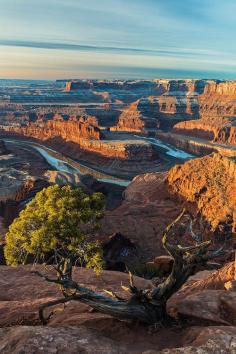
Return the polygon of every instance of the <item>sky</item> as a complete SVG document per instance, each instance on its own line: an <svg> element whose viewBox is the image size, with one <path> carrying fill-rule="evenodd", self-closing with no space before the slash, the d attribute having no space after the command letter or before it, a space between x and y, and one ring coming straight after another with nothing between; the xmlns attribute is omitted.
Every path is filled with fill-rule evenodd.
<svg viewBox="0 0 236 354"><path fill-rule="evenodd" d="M110 78L124 79L141 78L153 79L158 78L207 78L236 79L236 0L0 0L0 78L37 79Z"/></svg>

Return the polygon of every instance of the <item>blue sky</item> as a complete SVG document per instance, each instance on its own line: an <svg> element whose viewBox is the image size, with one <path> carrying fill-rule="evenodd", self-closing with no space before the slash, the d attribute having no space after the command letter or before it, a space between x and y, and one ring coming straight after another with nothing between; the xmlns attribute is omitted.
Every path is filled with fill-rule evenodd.
<svg viewBox="0 0 236 354"><path fill-rule="evenodd" d="M229 78L236 79L236 23L235 19L236 7L236 0L53 0L0 0L0 78L23 78L42 79L71 78L147 78L170 77L196 77Z"/></svg>

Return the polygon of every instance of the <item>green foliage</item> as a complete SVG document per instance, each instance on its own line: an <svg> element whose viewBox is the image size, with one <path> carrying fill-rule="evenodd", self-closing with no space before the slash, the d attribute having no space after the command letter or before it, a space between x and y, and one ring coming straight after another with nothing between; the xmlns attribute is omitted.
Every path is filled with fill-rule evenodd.
<svg viewBox="0 0 236 354"><path fill-rule="evenodd" d="M6 245L4 251L7 262L7 264L15 266L25 262L29 254L33 254L37 258L43 258L46 254L59 249L64 255L68 254L73 255L74 258L81 257L82 248L85 247L84 254L84 260L93 267L99 269L102 265L102 255L99 245L88 241L88 237L96 230L99 225L99 221L103 215L104 205L105 204L104 197L101 193L96 193L89 195L81 189L66 186L62 187L55 185L44 189L38 193L35 197L12 223L6 236Z"/></svg>
<svg viewBox="0 0 236 354"><path fill-rule="evenodd" d="M85 264L87 268L92 268L98 275L104 267L105 263L103 257L102 249L101 248L99 243L97 242L88 242L84 241L86 242L81 242L75 250L74 248L74 252L76 255L76 265L80 264L82 266Z"/></svg>

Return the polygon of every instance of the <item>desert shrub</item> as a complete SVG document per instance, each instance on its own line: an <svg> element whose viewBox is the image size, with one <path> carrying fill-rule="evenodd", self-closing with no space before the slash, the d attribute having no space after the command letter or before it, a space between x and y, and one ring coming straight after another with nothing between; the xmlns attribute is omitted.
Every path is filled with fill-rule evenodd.
<svg viewBox="0 0 236 354"><path fill-rule="evenodd" d="M25 263L29 255L34 255L36 260L43 260L46 254L52 253L56 256L73 258L75 262L85 262L88 266L97 270L101 269L103 263L102 252L99 244L92 242L90 237L100 225L99 221L102 217L105 203L103 194L99 193L88 194L84 190L67 186L62 187L55 185L41 190L12 223L6 236L6 245L4 251L5 257L8 265L16 266Z"/></svg>

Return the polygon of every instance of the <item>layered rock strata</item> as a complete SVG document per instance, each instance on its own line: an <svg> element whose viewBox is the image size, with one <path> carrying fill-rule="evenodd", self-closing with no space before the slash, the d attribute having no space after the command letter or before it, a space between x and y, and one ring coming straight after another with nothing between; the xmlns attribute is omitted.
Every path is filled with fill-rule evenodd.
<svg viewBox="0 0 236 354"><path fill-rule="evenodd" d="M187 93L194 94L198 94L202 93L206 84L207 80L193 80L189 79L179 80L159 79L161 80L128 80L124 81L118 80L79 80L67 81L65 84L65 91L69 92L72 91L81 91L86 90L116 92L122 91L145 92L154 93L159 95L166 94L174 95L178 92L184 95Z"/></svg>
<svg viewBox="0 0 236 354"><path fill-rule="evenodd" d="M27 172L17 170L13 168L0 168L0 202L4 202L7 200L13 200L17 201L21 200L24 195L32 188L34 182L33 178L26 173Z"/></svg>
<svg viewBox="0 0 236 354"><path fill-rule="evenodd" d="M197 137L189 136L182 134L178 133L178 134L171 132L163 132L159 131L155 134L157 138L176 147L180 149L188 152L197 156L201 156L209 154L213 152L218 152L222 155L228 157L236 157L236 147L228 144L224 145L208 141L204 139Z"/></svg>
<svg viewBox="0 0 236 354"><path fill-rule="evenodd" d="M223 143L235 144L236 140L236 125L235 121L236 113L236 81L227 81L223 82L217 81L197 81L179 80L173 81L169 80L159 80L158 83L160 91L150 91L147 95L132 103L123 110L116 126L112 130L134 131L134 132L160 128L164 130L168 130L174 125L174 129L181 133L184 133Z"/></svg>
<svg viewBox="0 0 236 354"><path fill-rule="evenodd" d="M219 82L213 81L206 84L203 94L198 97L199 113L200 120L181 122L175 125L174 129L176 132L188 135L195 136L221 143L227 143L232 145L236 145L236 81Z"/></svg>
<svg viewBox="0 0 236 354"><path fill-rule="evenodd" d="M146 130L161 128L162 129L166 129L172 126L177 122L186 119L193 119L194 117L198 117L198 103L195 96L186 96L182 95L180 96L165 95L157 97L155 96L141 99L133 103L124 109L119 117L117 124L112 130L138 132Z"/></svg>
<svg viewBox="0 0 236 354"><path fill-rule="evenodd" d="M209 223L214 231L217 229L224 229L227 234L236 233L236 163L235 159L223 157L219 154L213 154L199 159L191 160L182 165L177 165L170 170L168 174L167 180L171 190L186 200L196 205L199 212Z"/></svg>
<svg viewBox="0 0 236 354"><path fill-rule="evenodd" d="M81 138L88 139L95 139L97 140L101 138L101 133L98 127L96 119L93 117L80 117L79 120L75 117L70 117L67 121L60 115L55 115L53 119L46 122L42 122L30 123L25 127L21 127L18 132L26 136L34 137L43 140L47 140L58 136L62 138L76 143L80 143ZM17 128L12 130L17 132Z"/></svg>
<svg viewBox="0 0 236 354"><path fill-rule="evenodd" d="M198 137L218 143L236 145L236 125L235 126L232 124L236 124L236 119L235 122L226 121L222 120L210 120L205 118L200 120L188 121L180 122L175 125L173 131L179 134L181 134Z"/></svg>
<svg viewBox="0 0 236 354"><path fill-rule="evenodd" d="M86 118L81 117L78 122L75 118L70 118L67 122L60 116L55 116L54 119L46 122L41 122L31 123L24 127L16 128L18 127L11 127L2 129L2 134L15 135L20 135L37 139L41 141L53 141L59 137L65 143L72 143L77 145L80 149L104 156L110 158L116 158L133 161L141 161L152 160L156 155L152 145L147 142L136 140L102 140L102 135L95 119L91 117L84 119Z"/></svg>

